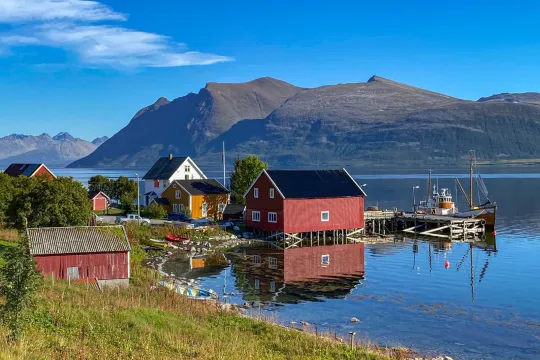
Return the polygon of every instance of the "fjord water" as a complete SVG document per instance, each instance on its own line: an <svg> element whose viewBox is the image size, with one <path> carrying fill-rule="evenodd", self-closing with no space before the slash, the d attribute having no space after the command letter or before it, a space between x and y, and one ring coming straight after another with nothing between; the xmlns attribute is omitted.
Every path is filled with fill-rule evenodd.
<svg viewBox="0 0 540 360"><path fill-rule="evenodd" d="M332 330L347 336L349 330L380 344L408 346L425 353L450 355L456 359L538 359L540 355L540 198L539 190L540 174L486 174L484 178L491 199L498 203L497 236L471 247L468 243L453 243L449 245L421 239L401 238L385 243L365 244L364 275L357 277L351 285L351 277L343 277L341 291L335 291L337 278L321 279L313 288L273 284L280 295L273 298L282 303L264 307L264 314L285 323L306 321L319 331ZM248 283L254 279L238 271L240 264L233 259L232 266L187 273L184 265L172 261L164 265L165 272L193 278L204 288L230 294L228 301L241 304L247 301L267 300L264 281L260 279L258 284ZM426 177L422 175L361 175L356 177L361 184L367 183L366 205L390 208L410 209L412 205L412 186L421 186L415 193L417 200L427 196ZM448 174L439 178L439 187L448 187L455 196L454 175ZM257 278L272 277L276 269L261 268ZM324 292L325 280L332 291ZM351 317L359 318L360 322L352 324ZM450 261L450 267L445 269L445 260ZM463 195L458 202L463 206Z"/></svg>

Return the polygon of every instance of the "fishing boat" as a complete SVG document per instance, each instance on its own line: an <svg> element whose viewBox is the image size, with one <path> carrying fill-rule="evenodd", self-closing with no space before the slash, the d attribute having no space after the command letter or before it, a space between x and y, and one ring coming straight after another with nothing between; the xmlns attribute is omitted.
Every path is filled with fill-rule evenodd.
<svg viewBox="0 0 540 360"><path fill-rule="evenodd" d="M186 285L178 284L173 282L163 281L165 280L159 282L159 286L160 285L164 287L181 295L196 299L216 299L217 295L214 291L210 290L205 290L195 287Z"/></svg>
<svg viewBox="0 0 540 360"><path fill-rule="evenodd" d="M147 245L152 247L165 248L169 247L171 244L171 242L165 240L149 239L141 239L140 242L142 244Z"/></svg>
<svg viewBox="0 0 540 360"><path fill-rule="evenodd" d="M488 196L488 190L478 170L477 166L475 152L470 150L469 188L469 194L467 194L460 182L456 177L456 182L463 194L468 204L469 209L465 211L459 212L455 215L456 217L467 218L479 218L485 220L486 228L491 230L495 229L496 219L497 204L491 201ZM475 205L474 202L474 194L473 189L475 181L478 189L478 199L480 203L480 193L482 193L486 200L483 204Z"/></svg>

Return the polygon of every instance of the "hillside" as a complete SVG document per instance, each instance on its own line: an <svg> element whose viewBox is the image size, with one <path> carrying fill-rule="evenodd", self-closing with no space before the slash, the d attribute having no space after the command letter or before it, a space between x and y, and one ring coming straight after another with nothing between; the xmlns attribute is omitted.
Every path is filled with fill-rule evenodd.
<svg viewBox="0 0 540 360"><path fill-rule="evenodd" d="M209 83L196 94L191 93L170 102L164 98L160 98L153 104L138 111L129 124L105 143L96 151L89 156L74 163L70 167L96 167L111 166L116 167L149 166L161 155L170 153L196 156L205 152L207 143L229 129L240 120L249 119L263 119L301 89L285 82L270 78L261 78L246 83L232 84Z"/></svg>
<svg viewBox="0 0 540 360"><path fill-rule="evenodd" d="M210 84L198 94L191 94L155 108L151 106L96 152L72 166L150 166L159 155L171 153L198 157L201 161L216 162L224 140L230 158L250 154L258 154L275 166L307 166L400 164L406 162L458 162L467 155L470 149L476 149L480 159L500 160L540 158L540 144L536 140L540 132L540 93L500 94L474 101L463 100L374 76L364 83L330 85L312 89L286 88L295 93L286 98L283 91L279 100L267 105L261 99L246 103L243 88L249 84L256 89L255 94L260 96L275 88L276 80L266 78L243 84ZM151 120L157 129L168 128L168 133L161 132L158 137L142 123L145 118ZM201 102L201 97L208 101Z"/></svg>
<svg viewBox="0 0 540 360"><path fill-rule="evenodd" d="M63 132L52 137L47 134L43 134L39 136L17 135L11 135L6 137L0 138L0 165L8 165L12 163L46 163L50 166L65 166L74 161L86 156L91 153L97 148L104 138L100 138L90 142L81 139L75 138L68 133Z"/></svg>

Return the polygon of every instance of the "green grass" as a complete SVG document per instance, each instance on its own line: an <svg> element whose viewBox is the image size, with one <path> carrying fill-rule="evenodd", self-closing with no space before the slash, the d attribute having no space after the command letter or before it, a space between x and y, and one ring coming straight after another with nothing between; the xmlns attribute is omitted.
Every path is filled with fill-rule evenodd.
<svg viewBox="0 0 540 360"><path fill-rule="evenodd" d="M5 261L3 258L3 255L12 248L19 245L17 244L19 243L12 241L8 241L0 240L0 267L4 265Z"/></svg>
<svg viewBox="0 0 540 360"><path fill-rule="evenodd" d="M93 212L97 215L112 215L110 216L122 215L125 213L124 210L123 210L119 208L111 207L107 210L109 211L95 211Z"/></svg>

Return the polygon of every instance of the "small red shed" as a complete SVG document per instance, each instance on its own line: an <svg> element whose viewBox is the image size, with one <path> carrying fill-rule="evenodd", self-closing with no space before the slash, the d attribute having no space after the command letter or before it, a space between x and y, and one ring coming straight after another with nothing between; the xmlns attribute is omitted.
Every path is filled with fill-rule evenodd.
<svg viewBox="0 0 540 360"><path fill-rule="evenodd" d="M92 202L92 210L95 211L104 211L109 207L110 199L106 194L100 191L90 191L89 194L89 198Z"/></svg>
<svg viewBox="0 0 540 360"><path fill-rule="evenodd" d="M3 172L12 177L24 176L28 177L45 176L51 180L56 178L55 174L43 164L17 164L13 163Z"/></svg>
<svg viewBox="0 0 540 360"><path fill-rule="evenodd" d="M57 279L67 279L74 280L95 279L101 285L128 286L130 274L130 253L131 247L123 226L101 226L99 227L69 227L47 228L28 228L27 233L30 253L36 262L37 269L41 271L45 276L53 276Z"/></svg>
<svg viewBox="0 0 540 360"><path fill-rule="evenodd" d="M288 234L299 237L293 234L334 231L345 233L350 230L357 232L364 228L364 202L365 192L348 173L344 168L340 170L263 170L244 195L246 202L246 218L247 226L260 232L267 236L274 236L281 233Z"/></svg>

